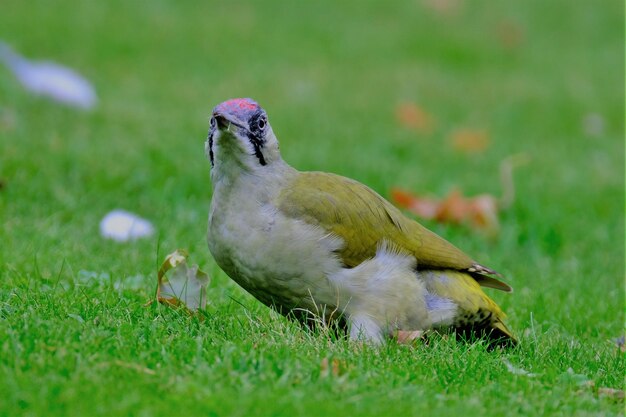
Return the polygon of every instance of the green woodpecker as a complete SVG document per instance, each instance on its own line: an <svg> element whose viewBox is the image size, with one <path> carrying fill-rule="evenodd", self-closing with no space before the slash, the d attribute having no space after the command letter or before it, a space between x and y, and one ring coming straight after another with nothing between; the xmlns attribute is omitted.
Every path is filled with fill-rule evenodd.
<svg viewBox="0 0 626 417"><path fill-rule="evenodd" d="M286 315L292 315L303 321L337 321L346 325L351 338L378 344L398 330L410 331L452 326L462 334L473 333L488 337L497 344L515 344L515 339L503 322L505 314L482 290L481 285L509 292L511 288L493 277L496 272L478 263L450 243L407 217L377 193L359 182L329 173L296 171L281 158L278 142L264 110L254 101L248 98L227 100L213 109L205 151L210 161L213 192L209 216L208 246L217 264L236 282L260 301Z"/></svg>

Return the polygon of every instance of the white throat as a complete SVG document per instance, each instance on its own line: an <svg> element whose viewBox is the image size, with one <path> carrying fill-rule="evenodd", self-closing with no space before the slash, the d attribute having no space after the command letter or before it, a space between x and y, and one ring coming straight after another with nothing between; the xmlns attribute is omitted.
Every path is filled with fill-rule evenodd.
<svg viewBox="0 0 626 417"><path fill-rule="evenodd" d="M207 140L205 148L208 157L212 154L213 165L211 171L211 180L214 187L223 182L230 184L237 182L240 177L260 177L269 180L275 179L277 175L283 175L292 169L282 160L278 147L278 143L272 131L258 155L257 150L246 137L239 138L235 132L225 131L217 131L214 135L211 146L211 140Z"/></svg>

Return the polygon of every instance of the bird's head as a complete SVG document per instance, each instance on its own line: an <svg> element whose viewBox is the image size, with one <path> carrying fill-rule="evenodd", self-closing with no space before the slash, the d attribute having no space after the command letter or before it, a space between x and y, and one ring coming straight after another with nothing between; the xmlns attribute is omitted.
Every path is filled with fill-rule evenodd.
<svg viewBox="0 0 626 417"><path fill-rule="evenodd" d="M250 171L257 171L270 166L275 162L281 160L279 151L278 142L269 123L266 112L254 101L248 98L239 98L226 101L213 108L208 137L205 146L205 151L214 171L228 167Z"/></svg>

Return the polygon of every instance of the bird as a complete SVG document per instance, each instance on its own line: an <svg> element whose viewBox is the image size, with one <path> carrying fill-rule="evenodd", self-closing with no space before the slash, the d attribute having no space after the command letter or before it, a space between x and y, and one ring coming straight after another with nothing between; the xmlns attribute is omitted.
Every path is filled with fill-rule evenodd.
<svg viewBox="0 0 626 417"><path fill-rule="evenodd" d="M479 263L452 244L404 214L375 191L358 181L327 172L301 172L290 166L281 156L278 140L269 122L267 112L251 98L235 98L220 103L212 110L205 152L210 164L212 194L209 212L207 239L209 249L217 265L235 282L258 300L282 314L309 326L336 324L350 339L373 345L380 345L401 331L424 331L452 328L458 336L484 339L492 346L515 346L517 339L505 324L505 313L480 287L488 287L508 292L512 291L497 272Z"/></svg>

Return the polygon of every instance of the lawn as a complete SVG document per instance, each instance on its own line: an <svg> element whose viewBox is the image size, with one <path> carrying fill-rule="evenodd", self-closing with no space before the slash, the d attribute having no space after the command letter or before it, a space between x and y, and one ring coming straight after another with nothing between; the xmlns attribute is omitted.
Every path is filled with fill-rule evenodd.
<svg viewBox="0 0 626 417"><path fill-rule="evenodd" d="M194 2L7 1L0 12L0 37L30 58L55 60L78 70L93 82L99 95L99 106L89 113L28 94L4 66L0 71L0 416L182 415L239 416L389 415L598 416L624 415L624 401L603 393L603 388L623 389L626 359L614 340L624 334L624 15L623 2L539 1L508 2L436 0L400 2ZM303 329L263 307L218 269L207 250L205 234L211 189L204 147L210 109L222 100L241 96L255 98L268 112L285 160L300 169L329 171L355 178L388 197L393 186L441 197L457 186L467 195L502 193L497 166L508 156L524 152L530 161L515 171L516 198L511 208L500 213L501 233L492 238L465 226L423 222L481 262L503 273L516 291L510 295L487 290L509 315L508 323L522 341L517 349L488 351L483 343L461 343L444 336L411 346L388 344L377 350ZM207 313L195 318L160 305L143 306L154 295L157 268L165 255L179 247L188 249L192 259L211 275ZM98 221L115 207L132 211L154 222L154 237L121 244L99 236ZM460 128L486 132L490 144L482 152L462 153L450 145L449 136ZM432 116L430 129L415 130L397 121L397 106L413 102Z"/></svg>

